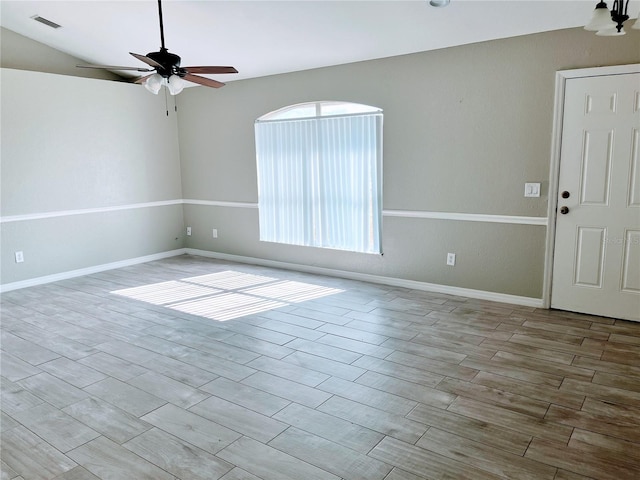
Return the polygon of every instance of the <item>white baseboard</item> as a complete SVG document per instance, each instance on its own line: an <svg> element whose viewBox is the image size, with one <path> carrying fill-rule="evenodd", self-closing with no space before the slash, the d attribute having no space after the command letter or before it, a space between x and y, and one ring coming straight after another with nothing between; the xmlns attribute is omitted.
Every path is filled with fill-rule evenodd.
<svg viewBox="0 0 640 480"><path fill-rule="evenodd" d="M491 292L479 290L443 285L404 279L325 268L263 259L188 248L185 252L188 254L223 260L291 270L362 281L424 291L447 294L471 298L538 308L543 308L543 299Z"/></svg>
<svg viewBox="0 0 640 480"><path fill-rule="evenodd" d="M185 254L236 262L304 272L405 288L453 295L471 298L538 308L543 308L543 299L463 288L404 279L305 265L277 261L188 248L183 248L135 258L54 274L16 282L0 285L0 293L35 286L138 264Z"/></svg>
<svg viewBox="0 0 640 480"><path fill-rule="evenodd" d="M82 276L133 265L171 257L181 255L186 253L186 249L177 249L173 250L149 255L115 262L78 269L16 282L0 285L0 293L54 282L58 281Z"/></svg>

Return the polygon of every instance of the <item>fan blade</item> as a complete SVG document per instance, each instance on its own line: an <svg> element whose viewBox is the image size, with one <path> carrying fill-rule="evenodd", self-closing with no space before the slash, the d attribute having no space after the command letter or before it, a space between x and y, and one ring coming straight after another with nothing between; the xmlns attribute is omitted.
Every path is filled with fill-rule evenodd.
<svg viewBox="0 0 640 480"><path fill-rule="evenodd" d="M196 74L224 74L239 73L234 67L230 66L191 66L182 68L189 73Z"/></svg>
<svg viewBox="0 0 640 480"><path fill-rule="evenodd" d="M202 85L215 88L219 88L225 85L224 83L214 80L196 75L191 74L187 73L183 78L186 80Z"/></svg>
<svg viewBox="0 0 640 480"><path fill-rule="evenodd" d="M129 70L133 71L146 72L153 71L153 69L149 69L145 68L137 67L113 66L103 65L83 64L85 65L76 65L76 67L83 68L101 69L114 70Z"/></svg>
<svg viewBox="0 0 640 480"><path fill-rule="evenodd" d="M153 67L158 68L162 68L162 65L157 62L154 60L146 56L130 52L130 54L139 60Z"/></svg>
<svg viewBox="0 0 640 480"><path fill-rule="evenodd" d="M132 82L136 84L141 84L145 82L151 75L147 75L145 76L139 77Z"/></svg>

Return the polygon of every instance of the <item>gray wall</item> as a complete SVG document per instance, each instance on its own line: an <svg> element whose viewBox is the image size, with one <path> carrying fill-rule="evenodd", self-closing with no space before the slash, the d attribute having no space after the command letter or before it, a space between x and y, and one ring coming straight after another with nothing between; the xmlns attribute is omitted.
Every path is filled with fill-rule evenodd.
<svg viewBox="0 0 640 480"><path fill-rule="evenodd" d="M2 119L1 144L1 214L3 218L1 237L1 283L5 284L173 250L184 247L179 156L176 114L165 115L164 97L151 95L139 85L10 69L1 69ZM14 261L14 251L24 251L25 262L18 264ZM143 206L148 202L177 201L164 206ZM126 207L117 211L103 211L113 207ZM45 216L62 214L66 215L50 218ZM84 209L94 209L90 212L78 212Z"/></svg>
<svg viewBox="0 0 640 480"><path fill-rule="evenodd" d="M35 219L2 223L2 284L148 255L184 247L503 293L540 298L542 291L545 226L468 222L385 216L383 229L384 257L258 242L257 209L178 204L43 218L41 214L185 199L231 202L257 202L253 122L257 117L283 106L313 100L342 100L369 104L384 108L384 209L391 210L474 213L539 217L546 216L554 84L556 70L640 62L637 34L606 40L578 28L380 60L229 83L224 89L191 88L177 97L178 114L165 115L164 98L129 84L6 69L2 69L2 217L26 215ZM2 66L9 66L5 51L21 52L36 49L39 60L32 65L18 62L14 68L52 70L57 64L48 48L2 30ZM524 199L525 181L543 182L543 198ZM78 75L87 71L74 68L76 60L69 56L63 75ZM445 265L446 252L457 252L457 265L452 268ZM24 250L25 263L15 264L12 253ZM193 237L183 237L184 225L193 227ZM219 239L211 238L211 228L219 229Z"/></svg>
<svg viewBox="0 0 640 480"><path fill-rule="evenodd" d="M108 71L93 69L82 69L75 66L86 62L77 58L33 40L0 26L0 67L18 69L92 78L98 78L110 80L124 80L120 76Z"/></svg>
<svg viewBox="0 0 640 480"><path fill-rule="evenodd" d="M384 209L389 210L472 213L536 217L546 217L555 75L556 70L639 62L638 34L630 34L625 38L603 39L577 28L359 63L230 83L223 90L190 89L179 96L179 129L183 197L187 199L236 202L257 202L253 122L257 117L286 105L317 100L341 100L378 106L384 110ZM257 209L185 204L185 223L193 228L193 236L187 239L186 247L246 256L538 298L542 296L546 226L468 222L384 216L382 257L259 242ZM524 198L524 182L543 182L543 196L538 199ZM457 252L457 265L452 268L445 265L446 252ZM219 239L212 239L211 228L218 228Z"/></svg>

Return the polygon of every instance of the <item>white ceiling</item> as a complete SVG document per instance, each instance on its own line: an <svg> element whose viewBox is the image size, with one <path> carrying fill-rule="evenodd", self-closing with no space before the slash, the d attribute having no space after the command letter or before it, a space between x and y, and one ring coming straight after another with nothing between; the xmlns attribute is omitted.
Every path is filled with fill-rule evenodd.
<svg viewBox="0 0 640 480"><path fill-rule="evenodd" d="M166 48L182 57L182 65L233 65L239 70L240 74L211 76L224 82L430 50L488 40L580 26L588 22L597 0L511 1L452 0L447 8L430 7L428 0L346 1L337 0L255 1L164 0L163 7ZM1 1L0 5L0 23L3 27L89 62L108 65L145 66L127 53L132 52L143 54L160 49L157 4L156 0L34 1ZM54 30L31 19L36 14L59 24L64 28ZM640 2L633 0L629 12L636 18ZM610 43L616 39L604 38Z"/></svg>

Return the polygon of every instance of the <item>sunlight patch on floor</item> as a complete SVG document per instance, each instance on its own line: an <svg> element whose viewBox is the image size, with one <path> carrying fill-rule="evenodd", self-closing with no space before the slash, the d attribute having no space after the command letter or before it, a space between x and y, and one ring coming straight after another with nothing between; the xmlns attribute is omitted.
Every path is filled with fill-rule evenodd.
<svg viewBox="0 0 640 480"><path fill-rule="evenodd" d="M225 321L249 315L256 314L289 305L308 301L343 292L343 290L313 284L233 271L224 271L216 273L113 291L113 294L169 308L178 311L219 321Z"/></svg>

